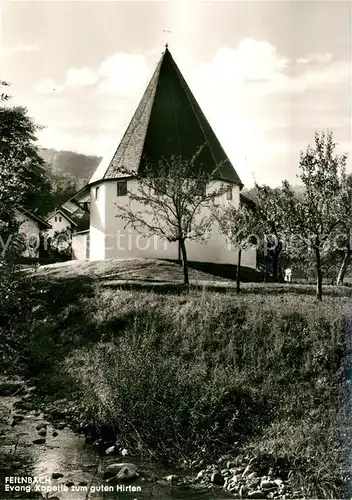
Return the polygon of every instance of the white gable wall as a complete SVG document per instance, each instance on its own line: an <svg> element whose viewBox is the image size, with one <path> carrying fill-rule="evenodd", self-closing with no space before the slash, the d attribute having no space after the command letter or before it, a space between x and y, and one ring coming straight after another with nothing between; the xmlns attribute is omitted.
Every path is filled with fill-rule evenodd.
<svg viewBox="0 0 352 500"><path fill-rule="evenodd" d="M72 229L72 227L71 223L63 214L59 213L57 213L50 217L47 221L52 227L52 229L49 229L47 233L49 237L53 237L56 232L60 232L67 229ZM55 220L56 217L56 222ZM61 222L60 220L61 217Z"/></svg>

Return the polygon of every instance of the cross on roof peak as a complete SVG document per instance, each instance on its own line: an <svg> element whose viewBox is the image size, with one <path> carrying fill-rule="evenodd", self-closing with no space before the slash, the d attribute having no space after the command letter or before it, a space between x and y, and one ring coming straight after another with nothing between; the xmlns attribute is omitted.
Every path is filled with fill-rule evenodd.
<svg viewBox="0 0 352 500"><path fill-rule="evenodd" d="M163 32L166 33L171 34L172 32L171 30L167 29L163 29ZM168 49L168 42L165 43L165 48Z"/></svg>

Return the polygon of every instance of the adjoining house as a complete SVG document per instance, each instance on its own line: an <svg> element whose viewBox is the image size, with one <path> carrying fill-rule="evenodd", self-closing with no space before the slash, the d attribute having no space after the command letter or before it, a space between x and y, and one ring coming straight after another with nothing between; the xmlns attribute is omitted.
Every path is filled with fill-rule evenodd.
<svg viewBox="0 0 352 500"><path fill-rule="evenodd" d="M76 230L77 226L76 222L71 219L70 215L65 209L61 207L61 208L57 209L46 217L46 222L50 224L52 228L48 232L48 237L53 237L55 233L61 232L69 229L72 233Z"/></svg>
<svg viewBox="0 0 352 500"><path fill-rule="evenodd" d="M226 204L230 203L238 206L242 203L252 203L241 192L243 185L237 173L223 149L181 73L167 46L119 145L114 147L113 153L103 159L87 185L69 200L90 212L90 226L89 231L73 234L72 244L74 256L79 259L102 260L110 258L153 258L179 260L179 249L177 243L170 243L160 238L145 239L133 229L125 229L125 222L117 216L117 204L127 204L129 200L127 192L138 188L136 177L124 175L125 170L139 173L146 160L157 169L160 160L173 154L181 154L185 158L192 158L199 147L203 146L199 159L200 165L208 172L212 172L218 167L215 188L226 187L226 192L220 202ZM214 225L211 239L205 244L194 241L187 241L187 253L190 261L237 265L237 251L227 245L224 237ZM242 265L256 269L256 251L251 249L242 252Z"/></svg>
<svg viewBox="0 0 352 500"><path fill-rule="evenodd" d="M24 257L38 258L40 251L42 239L41 236L42 232L51 230L51 225L41 217L19 206L16 210L16 217L19 224L19 232L24 236L25 244L25 249L22 255Z"/></svg>

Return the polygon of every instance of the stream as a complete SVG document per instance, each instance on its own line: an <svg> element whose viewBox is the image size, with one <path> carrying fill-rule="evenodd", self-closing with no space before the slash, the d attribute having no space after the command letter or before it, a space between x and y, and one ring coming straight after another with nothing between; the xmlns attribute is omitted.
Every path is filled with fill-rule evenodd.
<svg viewBox="0 0 352 500"><path fill-rule="evenodd" d="M186 499L220 499L233 498L233 495L216 488L211 489L194 484L172 484L164 477L172 475L182 478L191 472L183 469L171 469L157 463L139 459L135 457L101 456L97 447L86 443L84 436L76 434L67 426L53 426L39 410L30 410L13 407L22 397L11 396L0 396L0 407L3 421L0 427L0 448L1 454L0 473L0 499L23 498L47 498L65 500L108 499L120 499L137 500L151 498L166 500L171 498ZM146 476L130 484L108 484L102 475L108 465L116 462L132 462L137 466L140 473ZM47 423L45 443L32 443L39 438L37 424ZM37 477L39 482L35 485L12 483L31 477ZM34 496L29 496L29 489L39 492ZM153 481L147 477L156 477Z"/></svg>

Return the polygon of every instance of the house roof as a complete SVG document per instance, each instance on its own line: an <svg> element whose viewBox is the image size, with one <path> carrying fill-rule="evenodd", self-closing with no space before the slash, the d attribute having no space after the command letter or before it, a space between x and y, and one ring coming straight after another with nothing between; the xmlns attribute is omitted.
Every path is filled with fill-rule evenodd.
<svg viewBox="0 0 352 500"><path fill-rule="evenodd" d="M79 209L90 212L89 211L90 197L90 185L88 184L82 188L76 193L67 200L64 202L66 203L70 202L76 205L78 210Z"/></svg>
<svg viewBox="0 0 352 500"><path fill-rule="evenodd" d="M64 210L68 215L72 217L72 216L76 214L76 213L79 209L76 203L69 200L68 201L66 200L61 206L60 208Z"/></svg>
<svg viewBox="0 0 352 500"><path fill-rule="evenodd" d="M47 221L57 214L60 213L73 225L77 227L77 226L76 222L73 221L68 214L68 212L62 207L58 209L51 213L46 217L46 221Z"/></svg>
<svg viewBox="0 0 352 500"><path fill-rule="evenodd" d="M27 210L22 207L18 207L18 210L24 214L29 218L37 222L39 228L44 229L51 229L52 227L51 225L42 218L39 216Z"/></svg>
<svg viewBox="0 0 352 500"><path fill-rule="evenodd" d="M254 209L256 207L257 203L250 197L242 193L240 193L240 202L248 208L250 209Z"/></svg>
<svg viewBox="0 0 352 500"><path fill-rule="evenodd" d="M203 148L195 163L195 168L211 173L218 167L216 177L221 180L238 184L243 187L242 183L181 73L170 52L166 46L152 77L119 145L112 154L103 159L90 180L89 184L108 179L115 179L123 175L123 170L141 173L146 162L158 168L159 161L164 157L169 157L173 154L181 154L183 158L192 158L201 145Z"/></svg>

